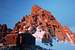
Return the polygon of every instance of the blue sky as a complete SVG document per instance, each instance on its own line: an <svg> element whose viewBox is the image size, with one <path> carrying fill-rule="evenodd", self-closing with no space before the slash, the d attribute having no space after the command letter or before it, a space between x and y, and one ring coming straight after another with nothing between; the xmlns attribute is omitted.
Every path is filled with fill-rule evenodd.
<svg viewBox="0 0 75 50"><path fill-rule="evenodd" d="M4 24L5 23L9 26L7 27L13 28L16 22L20 20L22 17L23 16L27 15L25 14L29 15L31 12L31 7L34 5L38 5L44 9L45 9L52 12L52 13L55 17L63 26L66 25L70 27L73 32L75 32L75 0L0 0L0 24ZM71 49L74 50L75 49L73 46L72 48L68 49L71 50ZM61 48L60 45L57 47ZM67 46L63 44L62 46ZM67 50L67 49L68 48L64 49ZM71 47L70 45L69 47ZM61 50L63 50L62 48Z"/></svg>

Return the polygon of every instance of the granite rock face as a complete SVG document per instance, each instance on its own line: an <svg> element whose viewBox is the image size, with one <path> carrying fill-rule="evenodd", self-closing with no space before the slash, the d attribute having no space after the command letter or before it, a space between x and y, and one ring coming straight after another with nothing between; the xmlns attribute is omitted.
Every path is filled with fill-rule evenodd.
<svg viewBox="0 0 75 50"><path fill-rule="evenodd" d="M33 45L31 44L35 45L36 40L34 39L41 39L42 41L42 43L48 43L52 46L53 46L52 43L52 39L57 38L59 42L60 41L65 41L63 42L67 41L73 44L75 44L75 34L66 26L62 26L55 18L52 13L46 10L43 10L45 9L38 7L40 6L35 5L32 7L32 11L30 15L23 16L23 18L15 24L14 28L12 29L8 28L6 24L1 25L0 23L0 43L4 44L1 46L6 47L16 46L16 42L18 41L19 46L22 42L24 45L30 45L28 44ZM28 32L27 34L25 33ZM18 40L17 38L18 36Z"/></svg>

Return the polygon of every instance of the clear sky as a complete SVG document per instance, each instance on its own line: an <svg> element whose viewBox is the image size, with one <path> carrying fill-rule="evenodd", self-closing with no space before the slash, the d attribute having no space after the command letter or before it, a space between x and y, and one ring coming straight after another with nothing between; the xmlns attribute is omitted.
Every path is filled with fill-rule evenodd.
<svg viewBox="0 0 75 50"><path fill-rule="evenodd" d="M16 22L20 20L22 17L23 15L24 17L27 13L27 15L30 14L31 10L31 7L34 5L38 5L44 9L45 9L52 12L52 13L55 17L62 25L66 25L70 27L73 32L75 32L75 0L0 0L0 24L5 24L5 23L9 26L7 27L13 28ZM72 48L72 50L75 49L75 48ZM70 48L69 50L71 50Z"/></svg>

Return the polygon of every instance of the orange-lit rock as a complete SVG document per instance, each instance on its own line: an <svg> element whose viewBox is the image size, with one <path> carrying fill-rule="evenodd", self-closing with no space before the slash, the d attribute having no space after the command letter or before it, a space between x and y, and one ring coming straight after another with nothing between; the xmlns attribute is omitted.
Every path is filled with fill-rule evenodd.
<svg viewBox="0 0 75 50"><path fill-rule="evenodd" d="M10 34L8 34L4 37L5 39L7 44L16 44L16 36L17 36L17 33L23 33L27 31L31 32L33 25L36 29L38 26L40 26L40 28L42 28L42 30L47 31L49 33L49 35L51 35L51 37L57 37L59 41L60 40L60 41L66 41L67 40L67 41L75 44L75 41L74 38L75 38L75 34L72 33L70 29L66 27L63 27L55 18L52 14L51 12L49 12L47 10L45 10L36 5L32 7L32 11L30 15L27 15L27 16L23 16L23 18L15 24L15 26L11 32L9 32ZM6 25L3 25L2 32L0 32L0 33L5 32L6 33L7 32L7 28ZM44 39L46 39L47 38L47 39L50 39L46 37ZM1 26L0 26L0 29L1 29ZM51 29L49 30L49 28ZM31 33L32 34L32 33ZM0 35L1 36L1 35ZM48 35L47 35L48 36ZM1 37L0 37L1 38ZM10 39L11 39L11 40Z"/></svg>

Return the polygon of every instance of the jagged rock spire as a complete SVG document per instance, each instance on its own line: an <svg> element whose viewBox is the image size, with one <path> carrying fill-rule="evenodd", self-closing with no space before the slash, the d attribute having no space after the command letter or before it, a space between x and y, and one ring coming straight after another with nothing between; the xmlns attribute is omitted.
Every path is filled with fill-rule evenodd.
<svg viewBox="0 0 75 50"><path fill-rule="evenodd" d="M33 30L33 26L35 28L37 28L39 25L41 29L42 27L42 30L44 30L48 32L50 36L51 34L51 37L55 37L58 38L59 41L68 41L75 44L74 41L75 43L74 37L75 39L75 34L72 33L74 32L72 32L66 28L64 29L64 28L55 18L52 13L48 11L43 9L36 5L32 6L32 11L30 15L23 16L23 18L21 19L22 20L16 23L14 28L13 31L9 32L12 34L16 34L18 32L19 33L23 33L27 31L31 32L32 35L32 32L35 32L31 30ZM4 26L2 29L6 32L5 29L7 29L5 25ZM11 36L12 37L11 35L7 35L6 37ZM6 38L7 40L11 38ZM15 40L14 40L15 43L17 41ZM66 31L65 30L68 30L68 32ZM14 38L15 36L16 35L13 36ZM0 27L1 29L1 25ZM13 38L11 39L13 40ZM10 43L10 40L9 41ZM12 42L13 42L13 41L12 41Z"/></svg>

